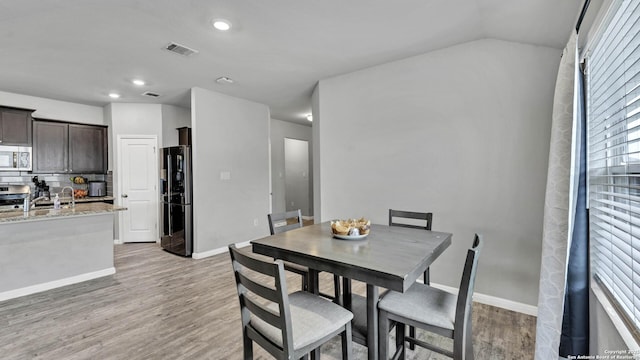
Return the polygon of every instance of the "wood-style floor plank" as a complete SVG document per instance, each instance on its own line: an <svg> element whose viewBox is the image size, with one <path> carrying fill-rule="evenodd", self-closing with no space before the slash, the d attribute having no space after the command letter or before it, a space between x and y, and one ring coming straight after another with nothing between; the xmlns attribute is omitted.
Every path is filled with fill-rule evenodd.
<svg viewBox="0 0 640 360"><path fill-rule="evenodd" d="M115 245L115 275L19 298L0 302L0 359L242 359L242 348L239 308L228 253L200 260L179 257L161 250L156 243ZM535 318L506 310L474 303L474 344L477 359L532 359L535 335ZM340 359L340 342L337 338L322 348L323 359ZM445 359L426 351L418 350L407 355L411 359ZM296 274L289 274L287 282L291 292L300 288L300 279ZM366 359L366 348L354 344L355 359ZM254 345L255 359L272 359L264 350ZM321 284L329 287L324 291L331 292L331 274L322 274ZM354 292L364 292L363 284L354 284Z"/></svg>

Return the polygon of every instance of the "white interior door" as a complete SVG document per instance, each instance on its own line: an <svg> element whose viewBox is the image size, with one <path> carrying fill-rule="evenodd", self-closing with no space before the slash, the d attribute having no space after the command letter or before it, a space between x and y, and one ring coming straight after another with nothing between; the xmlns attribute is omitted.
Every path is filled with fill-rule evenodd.
<svg viewBox="0 0 640 360"><path fill-rule="evenodd" d="M157 192L158 172L157 168L158 164L156 151L157 145L157 138L119 138L119 149L120 159L118 167L119 173L119 188L120 204L129 210L121 212L122 242L155 242L159 240L157 223L158 213L158 196Z"/></svg>

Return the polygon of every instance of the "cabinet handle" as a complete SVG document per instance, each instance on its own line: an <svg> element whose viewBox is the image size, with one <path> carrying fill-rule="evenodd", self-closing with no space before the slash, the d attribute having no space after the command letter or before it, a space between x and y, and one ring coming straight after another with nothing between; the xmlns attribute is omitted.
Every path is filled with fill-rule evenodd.
<svg viewBox="0 0 640 360"><path fill-rule="evenodd" d="M128 198L128 195L126 194L122 194L121 197L124 198Z"/></svg>

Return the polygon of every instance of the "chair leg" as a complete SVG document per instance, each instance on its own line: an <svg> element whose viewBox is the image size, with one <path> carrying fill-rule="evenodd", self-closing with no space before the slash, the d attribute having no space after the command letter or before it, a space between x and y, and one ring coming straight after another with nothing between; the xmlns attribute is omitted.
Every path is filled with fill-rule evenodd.
<svg viewBox="0 0 640 360"><path fill-rule="evenodd" d="M343 331L341 335L342 341L341 339L342 345L342 360L352 360L352 331L351 324L350 322L345 325L345 331Z"/></svg>
<svg viewBox="0 0 640 360"><path fill-rule="evenodd" d="M396 323L396 353L400 350L400 356L396 358L399 360L405 360L405 324L401 323Z"/></svg>
<svg viewBox="0 0 640 360"><path fill-rule="evenodd" d="M340 277L337 275L333 275L334 283L334 300L333 302L339 305L342 305L341 293L340 284Z"/></svg>
<svg viewBox="0 0 640 360"><path fill-rule="evenodd" d="M308 291L309 289L309 274L305 274L307 275L302 275L301 288L302 291Z"/></svg>
<svg viewBox="0 0 640 360"><path fill-rule="evenodd" d="M378 353L379 357L379 360L388 360L389 356L388 354L389 338L388 339L389 331L389 324L388 317L386 311L379 310L379 314L378 318L379 326L378 336L379 338L378 345L379 349Z"/></svg>
<svg viewBox="0 0 640 360"><path fill-rule="evenodd" d="M244 360L253 360L253 344L252 340L248 337L245 331L243 331L243 348Z"/></svg>
<svg viewBox="0 0 640 360"><path fill-rule="evenodd" d="M410 326L409 329L409 335L410 337L415 339L416 337L416 329L414 326ZM411 342L409 344L409 349L413 351L414 349L415 351L415 343Z"/></svg>

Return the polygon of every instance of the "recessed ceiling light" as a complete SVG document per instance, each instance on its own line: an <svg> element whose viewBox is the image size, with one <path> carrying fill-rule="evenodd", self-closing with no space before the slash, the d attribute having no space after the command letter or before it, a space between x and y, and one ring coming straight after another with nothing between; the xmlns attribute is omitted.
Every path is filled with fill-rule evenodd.
<svg viewBox="0 0 640 360"><path fill-rule="evenodd" d="M308 114L306 117L307 120L311 122L313 121L313 119L312 114Z"/></svg>
<svg viewBox="0 0 640 360"><path fill-rule="evenodd" d="M117 93L111 92L113 93L109 93L109 97L114 98L112 99L116 99L120 98L120 95Z"/></svg>
<svg viewBox="0 0 640 360"><path fill-rule="evenodd" d="M146 84L144 80L139 79L136 79L132 80L132 82L134 85L140 86L144 86Z"/></svg>
<svg viewBox="0 0 640 360"><path fill-rule="evenodd" d="M220 84L230 84L234 83L234 80L226 76L224 76L216 79L215 81Z"/></svg>
<svg viewBox="0 0 640 360"><path fill-rule="evenodd" d="M214 19L212 22L213 26L218 30L223 31L227 31L231 28L231 24L228 20L222 19Z"/></svg>

